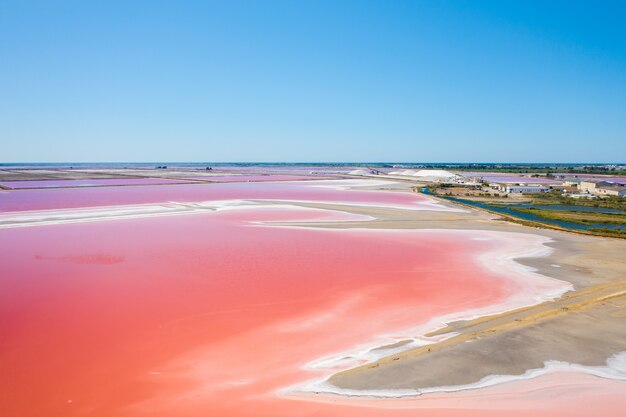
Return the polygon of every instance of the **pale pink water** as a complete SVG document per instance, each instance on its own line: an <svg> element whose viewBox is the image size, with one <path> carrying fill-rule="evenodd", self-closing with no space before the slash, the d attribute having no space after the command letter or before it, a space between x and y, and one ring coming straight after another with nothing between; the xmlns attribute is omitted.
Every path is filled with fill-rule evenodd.
<svg viewBox="0 0 626 417"><path fill-rule="evenodd" d="M572 408L559 396L545 396L539 406L519 407L528 391L498 391L483 401L450 394L394 402L363 400L359 402L330 397L308 402L279 396L275 391L320 375L300 369L309 361L365 343L381 333L392 333L428 321L431 317L497 303L518 289L505 278L485 271L476 260L477 255L497 246L500 242L473 240L471 234L353 230L325 230L252 225L251 221L313 220L321 216L318 210L255 209L226 211L189 216L149 218L0 230L0 370L0 409L2 416L274 416L503 415L578 415L583 408ZM615 415L621 403L612 390L599 401L606 415ZM594 397L579 388L573 398L590 409ZM359 192L319 189L344 200Z"/></svg>
<svg viewBox="0 0 626 417"><path fill-rule="evenodd" d="M174 184L189 183L190 181L176 179L160 178L110 178L108 179L87 179L65 180L31 180L9 181L2 181L0 184L13 189L51 188L78 187L118 186L131 185L146 185L169 184Z"/></svg>
<svg viewBox="0 0 626 417"><path fill-rule="evenodd" d="M507 173L478 173L464 172L462 175L470 177L481 177L484 181L497 182L507 182L547 184L557 184L561 182L559 181L543 177L532 177L520 175L511 174Z"/></svg>
<svg viewBox="0 0 626 417"><path fill-rule="evenodd" d="M622 176L599 175L589 174L555 174L555 177L558 177L559 179L578 178L589 180L596 180L603 181L612 182L620 184L626 184L626 177Z"/></svg>
<svg viewBox="0 0 626 417"><path fill-rule="evenodd" d="M39 190L24 190L0 192L0 212L68 208L89 207L168 202L189 202L243 199L280 199L328 202L342 202L392 205L407 208L421 208L432 201L421 195L402 192L381 192L365 190L351 191L328 188L332 184L342 185L342 181L325 181L319 182L307 181L305 186L299 183L242 183L206 184L130 187L105 187Z"/></svg>
<svg viewBox="0 0 626 417"><path fill-rule="evenodd" d="M221 182L251 182L274 181L286 181L327 179L331 177L328 177L297 175L213 175L209 176L191 176L186 178L190 179Z"/></svg>

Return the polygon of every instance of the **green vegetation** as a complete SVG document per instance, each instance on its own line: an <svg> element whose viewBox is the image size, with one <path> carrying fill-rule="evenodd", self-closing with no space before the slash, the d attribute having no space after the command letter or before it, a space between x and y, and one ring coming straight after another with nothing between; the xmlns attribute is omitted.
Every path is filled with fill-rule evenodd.
<svg viewBox="0 0 626 417"><path fill-rule="evenodd" d="M622 196L608 196L601 198L592 199L580 198L576 199L568 196L563 196L561 192L557 190L552 190L552 191L545 193L529 195L533 198L533 204L540 205L562 205L581 206L616 209L626 211L626 198Z"/></svg>
<svg viewBox="0 0 626 417"><path fill-rule="evenodd" d="M534 208L517 208L511 205L491 203L479 205L474 201L468 200L456 195L454 201L460 204L467 205L476 209L488 211L503 217L509 221L530 227L539 227L595 236L618 238L626 238L626 230L597 227L593 227L586 230L573 229L542 221L522 219L516 216L511 212L528 213L547 220L554 220L587 225L592 224L618 225L622 226L626 224L626 214L611 214L591 212L582 212L566 210L545 210ZM565 201L554 201L550 204L542 200L542 204L586 205L594 206L598 201L591 201L592 204L576 204L581 201L566 197ZM623 208L624 198L622 198L610 203L610 208ZM438 187L426 187L430 194L438 195L443 198L447 198L445 192L434 192ZM496 208L506 207L511 211L510 215ZM415 187L414 191L420 192L421 188ZM559 192L558 197L561 197Z"/></svg>
<svg viewBox="0 0 626 417"><path fill-rule="evenodd" d="M585 230L578 230L562 227L548 223L537 221L526 220L510 215L503 214L502 212L493 212L504 217L509 221L529 227L540 227L548 229L552 229L587 235L605 237L626 239L626 230L606 228L592 228ZM565 221L571 222L571 220L561 219ZM485 210L489 211L491 210L487 209Z"/></svg>
<svg viewBox="0 0 626 417"><path fill-rule="evenodd" d="M583 212L564 210L547 210L536 208L522 208L510 207L510 210L522 213L532 214L539 217L552 220L566 221L568 222L587 225L592 224L601 224L626 225L626 214L612 214L589 212Z"/></svg>
<svg viewBox="0 0 626 417"><path fill-rule="evenodd" d="M590 174L601 175L626 176L626 170L615 169L617 167L598 164L581 165L561 164L492 164L485 163L481 164L421 164L417 165L409 164L402 164L403 168L445 169L461 171L484 172L521 173L541 174L545 174L549 177L555 174Z"/></svg>
<svg viewBox="0 0 626 417"><path fill-rule="evenodd" d="M626 238L626 230L607 229L605 228L594 228L590 234L598 235L600 236L609 237Z"/></svg>
<svg viewBox="0 0 626 417"><path fill-rule="evenodd" d="M465 187L454 184L445 184L437 183L435 184L429 184L422 187L415 187L413 190L419 192L421 188L427 189L429 193L442 196L459 198L468 197L475 197L492 200L507 199L510 197L506 194L492 193L486 192L482 192L482 187L480 186Z"/></svg>

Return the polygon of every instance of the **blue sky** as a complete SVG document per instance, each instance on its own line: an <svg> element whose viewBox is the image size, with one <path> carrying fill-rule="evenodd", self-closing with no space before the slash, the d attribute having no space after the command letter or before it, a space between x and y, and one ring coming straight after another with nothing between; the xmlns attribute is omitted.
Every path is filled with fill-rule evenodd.
<svg viewBox="0 0 626 417"><path fill-rule="evenodd" d="M5 1L0 2L0 161L381 161L626 162L626 2L534 1L144 1Z"/></svg>

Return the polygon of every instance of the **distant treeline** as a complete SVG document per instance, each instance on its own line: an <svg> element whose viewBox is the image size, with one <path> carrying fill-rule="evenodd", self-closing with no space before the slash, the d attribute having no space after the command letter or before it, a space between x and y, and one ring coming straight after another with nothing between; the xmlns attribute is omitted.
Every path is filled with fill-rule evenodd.
<svg viewBox="0 0 626 417"><path fill-rule="evenodd" d="M612 166L602 165L588 165L580 166L578 165L554 164L545 165L541 164L422 164L418 167L428 169L442 169L466 171L487 172L524 173L563 174L599 174L619 176L626 176L626 170Z"/></svg>
<svg viewBox="0 0 626 417"><path fill-rule="evenodd" d="M222 168L235 167L285 167L358 168L362 167L377 168L410 169L441 169L462 171L545 174L605 174L617 176L626 176L626 170L622 169L626 164L587 164L553 163L478 163L452 162L443 163L425 162L335 162L331 163L315 162L180 162L158 162L110 162L96 163L78 162L56 163L0 163L0 169L41 169L96 168L100 169L107 168L115 169L124 168L141 168L152 169L156 167L207 169L206 167L218 167Z"/></svg>

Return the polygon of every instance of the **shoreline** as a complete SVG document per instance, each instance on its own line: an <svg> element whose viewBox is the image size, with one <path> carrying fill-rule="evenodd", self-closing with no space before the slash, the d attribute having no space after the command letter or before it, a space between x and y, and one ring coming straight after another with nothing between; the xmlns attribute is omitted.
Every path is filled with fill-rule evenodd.
<svg viewBox="0 0 626 417"><path fill-rule="evenodd" d="M571 284L574 297L582 290L608 282L620 284L623 280L626 266L619 256L621 249L615 249L614 245L624 246L619 239L594 236L591 237L562 230L551 230L547 228L534 227L532 232L517 223L505 222L490 219L486 220L478 220L483 227L489 224L488 230L512 229L516 232L550 237L551 241L545 243L553 248L552 253L542 257L517 257L517 265L531 267L544 276L563 280ZM581 363L574 361L569 362L551 359L550 354L541 362L541 366L527 367L521 373L517 372L493 379L502 383L519 379L519 376L530 372L528 378L540 376L563 369L575 369L579 372L588 373L587 370L597 376L603 376L592 370L603 367L615 355L622 355L626 350L626 340L619 339L619 348L613 347L612 353L607 355L595 354L595 359L581 355ZM400 365L401 354L393 353L382 359L369 364L334 373L328 380L332 380L338 375L358 374L365 366L377 370L368 373L368 378L377 375L384 366ZM336 390L346 395L368 397L369 388L362 386L350 392L350 388L334 386ZM307 392L294 393L290 388L280 394L290 397L300 395L307 396L312 392L324 392L323 386L318 385ZM473 384L453 384L449 391L456 391L454 387L467 386L466 389L477 388L476 384L497 374L488 374ZM626 304L625 293L618 292L607 297L614 297ZM395 388L393 393L405 392L413 396L417 390ZM335 224L321 227L358 227L357 225ZM485 214L492 216L500 214L477 210L483 219ZM610 319L607 323L593 324L601 328L611 326ZM621 304L616 307L620 316L626 316L621 310ZM471 230L481 230L481 227L467 227ZM424 349L420 347L413 347L407 351ZM375 221L366 227L377 227ZM517 312L513 310L502 313L504 315ZM616 373L604 373L608 378ZM591 260L595 255L605 260L595 259ZM552 302L548 302L529 307L531 308ZM620 373L615 379L623 379ZM448 226L438 230L449 230ZM492 335L486 334L482 336L488 338ZM388 229L388 224L381 229ZM421 224L419 229L426 229ZM455 329L451 330L453 338ZM312 382L320 383L319 379ZM296 386L301 389L303 384ZM540 371L546 367L546 372ZM412 223L409 228L416 226ZM598 306L591 306L592 310ZM428 391L428 387L421 392ZM573 326L568 324L568 329ZM565 311L568 307L562 307ZM484 346L487 342L481 342ZM586 365L587 362L594 365ZM621 365L617 369L621 371ZM437 387L436 384L429 387Z"/></svg>
<svg viewBox="0 0 626 417"><path fill-rule="evenodd" d="M456 336L456 332L439 332L456 323L482 319L486 317L505 314L524 308L530 308L539 304L555 300L574 290L574 286L570 283L540 274L535 268L519 263L519 259L534 258L545 258L555 251L545 244L552 241L537 235L487 231L426 229L419 230L403 229L384 229L385 232L410 233L421 232L428 233L475 234L484 235L477 240L496 237L504 241L525 240L516 244L522 245L535 240L525 252L519 253L519 246L509 245L504 247L500 246L479 254L475 260L482 267L504 280L508 281L518 288L502 300L486 306L452 313L432 318L426 322L402 331L394 331L394 339L402 339L398 342L382 345L373 342L360 344L351 350L347 350L323 356L304 365L304 370L319 371L325 368L332 369L346 357L368 359L368 363L338 372L332 372L323 377L280 390L280 395L295 396L313 393L326 393L354 397L401 398L421 395L425 390L359 390L343 389L328 382L337 374L356 372L387 360L391 357L395 360L402 355L417 349L429 349L439 343L443 343ZM388 337L383 334L373 338L380 342ZM493 260L500 266L500 270L489 265ZM513 274L503 277L503 270ZM441 392L437 387L432 387L433 392ZM403 340L397 333L407 334ZM363 232L373 232L364 228ZM452 387L447 391L457 391ZM372 351L380 351L373 355Z"/></svg>
<svg viewBox="0 0 626 417"><path fill-rule="evenodd" d="M541 227L530 229L517 223L494 219L494 213L477 209L458 210L451 202L424 194L426 201L408 204L268 199L217 200L204 202L149 204L3 213L1 217L22 216L21 222L0 226L4 228L177 215L244 209L313 209L341 215L333 217L276 221L250 221L251 225L262 227L281 227L374 234L378 232L415 233L463 234L476 240L489 240L500 244L478 254L473 260L490 273L517 286L506 298L486 306L435 317L402 333L410 336L391 340L384 344L358 344L359 352L350 351L352 356L369 358L367 364L329 373L322 382L332 382L331 388L319 385L308 391L355 397L372 397L372 393L393 393L382 397L391 398L411 397L420 394L482 388L507 382L528 379L565 369L601 375L617 375L621 381L625 361L626 337L620 330L626 304L626 265L620 258L626 247L620 239L593 237ZM408 192L408 187L399 183L361 180L345 186L349 190L356 183L370 185L374 188L355 188L362 191L386 187L385 191ZM338 354L331 354L303 365L315 371L331 368ZM308 396L307 391L291 392L288 386L278 394L288 397ZM599 348L592 345L607 333L609 342ZM500 358L499 352L511 348L513 353ZM317 186L335 188L342 183ZM617 374L609 370L617 362ZM415 379L415 375L426 375L430 378ZM564 353L558 350L564 346L570 349ZM332 393L333 386L342 392Z"/></svg>
<svg viewBox="0 0 626 417"><path fill-rule="evenodd" d="M531 369L520 375L489 375L473 384L432 387L416 390L360 390L342 389L324 380L310 385L305 389L292 391L288 389L281 391L280 395L290 398L301 398L311 401L317 401L316 396L323 395L345 397L355 399L361 398L379 400L415 399L424 395L446 393L454 393L471 390L476 390L519 381L526 381L551 374L567 372L588 375L615 381L626 381L626 351L622 351L608 358L605 365L593 366L586 366L573 363L549 360L544 362L544 367Z"/></svg>
<svg viewBox="0 0 626 417"><path fill-rule="evenodd" d="M515 216L466 203L458 200L462 200L460 197L454 200L432 193L426 194L420 191L419 194L425 195L429 196L438 201L444 201L456 206L474 209L480 211L503 218L506 221L528 227L559 231L587 236L591 236L614 239L626 239L626 236L619 236L609 233L589 231L590 230L575 229L563 227L546 222L522 219ZM507 203L511 205L515 203Z"/></svg>

